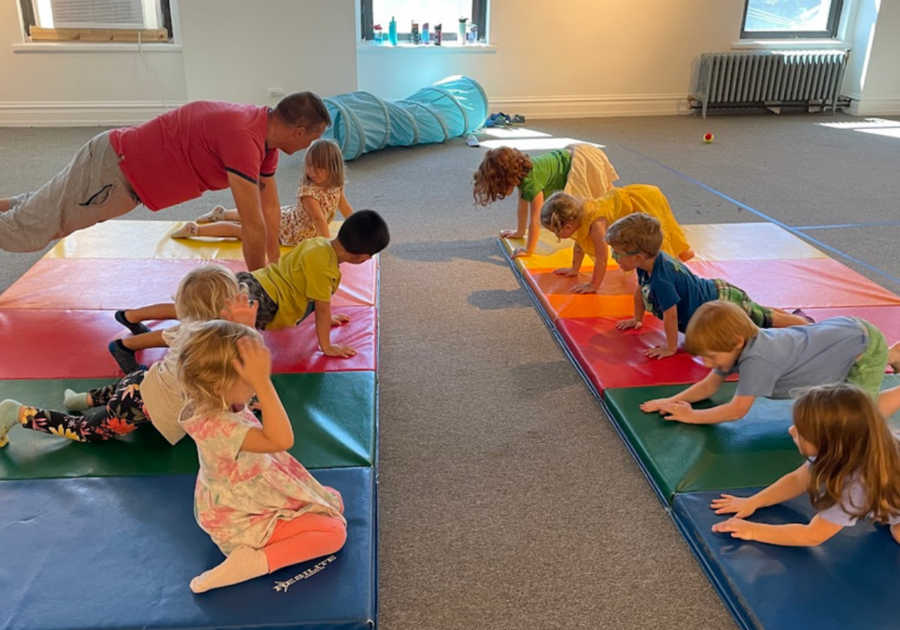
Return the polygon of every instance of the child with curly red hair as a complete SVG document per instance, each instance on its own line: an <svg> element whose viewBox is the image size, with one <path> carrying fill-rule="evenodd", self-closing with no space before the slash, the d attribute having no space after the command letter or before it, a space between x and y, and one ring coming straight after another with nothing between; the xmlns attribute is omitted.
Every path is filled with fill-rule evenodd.
<svg viewBox="0 0 900 630"><path fill-rule="evenodd" d="M585 199L600 197L611 189L618 176L604 152L592 144L580 143L532 158L518 149L503 147L489 150L474 175L474 187L473 194L477 205L484 206L512 195L515 189L519 189L517 230L501 230L500 238L521 238L527 234L526 247L514 250L513 257L529 256L534 253L540 229L540 211L545 198L558 191L564 191L578 198Z"/></svg>

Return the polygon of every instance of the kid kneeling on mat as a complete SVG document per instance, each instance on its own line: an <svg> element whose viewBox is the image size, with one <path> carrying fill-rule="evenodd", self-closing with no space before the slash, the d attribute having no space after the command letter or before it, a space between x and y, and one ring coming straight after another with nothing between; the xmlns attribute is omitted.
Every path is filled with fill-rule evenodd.
<svg viewBox="0 0 900 630"><path fill-rule="evenodd" d="M227 557L222 563L191 580L190 589L196 593L243 582L310 559L337 552L345 544L347 533L340 493L322 485L287 451L295 444L293 430L285 410L271 380L271 357L258 332L247 326L225 321L212 321L195 328L182 349L177 366L187 400L180 425L196 443L200 467L195 488L194 513L198 524ZM247 405L255 393L263 422L259 422Z"/></svg>
<svg viewBox="0 0 900 630"><path fill-rule="evenodd" d="M257 307L255 325L259 330L276 330L295 326L314 310L316 334L323 354L335 357L352 357L357 353L352 347L331 343L330 328L348 322L349 316L342 314L332 314L330 301L341 281L340 263L362 264L387 247L390 237L387 225L379 214L371 210L362 210L352 214L340 227L337 237L330 241L322 236L305 240L274 263L253 272L239 272L236 279L247 286L250 298ZM137 365L135 351L162 345L161 332L150 332L142 321L173 319L176 313L172 304L158 304L133 310L117 311L116 319L131 330L136 336L115 340L108 348L124 372Z"/></svg>
<svg viewBox="0 0 900 630"><path fill-rule="evenodd" d="M799 451L807 460L801 466L758 493L747 498L724 494L710 505L716 514L735 514L731 519L714 524L711 531L730 535L735 538L785 546L816 546L828 540L842 529L866 517L889 526L894 540L900 543L900 443L868 394L853 384L838 384L811 388L798 398L793 407L793 423L789 431ZM797 523L777 525L758 523L745 520L757 510L794 499L806 492L817 513L808 524Z"/></svg>
<svg viewBox="0 0 900 630"><path fill-rule="evenodd" d="M612 257L623 271L637 270L638 285L634 294L634 318L617 323L617 329L640 329L646 309L664 322L666 344L644 351L646 356L660 359L674 355L678 347L678 332L684 332L694 312L703 304L717 299L737 304L749 315L754 324L762 328L775 328L808 324L807 320L779 309L764 307L752 301L743 290L720 279L699 278L683 263L661 250L664 238L660 220L646 213L635 213L617 220L607 229L606 240L610 246Z"/></svg>
<svg viewBox="0 0 900 630"><path fill-rule="evenodd" d="M876 401L886 418L898 409L899 387L879 393L886 366L900 367L900 346L888 347L883 334L874 325L859 318L842 316L803 326L765 329L758 328L743 309L735 304L717 300L701 305L691 319L685 334L685 349L691 354L701 357L705 365L713 370L703 380L673 397L647 401L640 406L643 412L659 412L667 419L692 424L714 424L742 419L750 410L757 396L786 400L794 389L833 383L848 382L857 385ZM739 374L735 395L730 402L707 409L692 409L691 403L711 398L730 374Z"/></svg>

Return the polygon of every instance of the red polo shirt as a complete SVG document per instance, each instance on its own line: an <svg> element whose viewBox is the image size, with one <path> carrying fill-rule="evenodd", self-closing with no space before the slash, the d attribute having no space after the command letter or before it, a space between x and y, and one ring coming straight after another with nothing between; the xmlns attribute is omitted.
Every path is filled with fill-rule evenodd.
<svg viewBox="0 0 900 630"><path fill-rule="evenodd" d="M260 178L275 175L278 159L278 149L268 149L266 142L268 107L213 101L196 101L170 111L136 127L116 129L111 132L110 141L117 154L123 158L119 167L145 206L154 212L200 196L204 191L228 188L228 171L257 184Z"/></svg>

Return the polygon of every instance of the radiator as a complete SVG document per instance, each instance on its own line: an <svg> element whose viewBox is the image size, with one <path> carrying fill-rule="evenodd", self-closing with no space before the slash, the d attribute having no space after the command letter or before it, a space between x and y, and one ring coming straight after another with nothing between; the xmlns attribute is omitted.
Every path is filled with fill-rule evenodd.
<svg viewBox="0 0 900 630"><path fill-rule="evenodd" d="M696 98L700 105L705 119L708 107L807 105L816 103L836 109L848 56L848 51L783 51L779 52L709 53L701 55Z"/></svg>

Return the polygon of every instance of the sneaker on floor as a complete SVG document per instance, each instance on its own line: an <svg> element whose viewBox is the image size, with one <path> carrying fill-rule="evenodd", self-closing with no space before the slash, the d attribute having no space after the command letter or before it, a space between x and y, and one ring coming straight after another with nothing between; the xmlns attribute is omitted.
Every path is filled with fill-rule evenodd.
<svg viewBox="0 0 900 630"><path fill-rule="evenodd" d="M515 125L523 125L527 122L524 116L519 114L515 114L510 120L510 124Z"/></svg>
<svg viewBox="0 0 900 630"><path fill-rule="evenodd" d="M7 435L11 428L17 425L20 411L23 405L16 401L8 399L0 402L0 448L7 446L9 442Z"/></svg>
<svg viewBox="0 0 900 630"><path fill-rule="evenodd" d="M116 321L126 327L133 335L137 335L151 332L149 328L141 322L133 323L127 320L124 310L120 310L115 313L114 317Z"/></svg>
<svg viewBox="0 0 900 630"><path fill-rule="evenodd" d="M122 371L126 374L133 373L143 368L136 360L136 353L123 345L122 340L118 339L109 343L108 350L116 361Z"/></svg>
<svg viewBox="0 0 900 630"><path fill-rule="evenodd" d="M479 147L480 143L478 139L474 134L470 134L466 140L466 144L470 147Z"/></svg>
<svg viewBox="0 0 900 630"><path fill-rule="evenodd" d="M193 222L186 222L184 226L172 233L171 237L177 239L195 237L199 235L199 229L197 224Z"/></svg>
<svg viewBox="0 0 900 630"><path fill-rule="evenodd" d="M214 223L223 221L226 210L223 205L217 205L208 213L196 219L196 224Z"/></svg>

